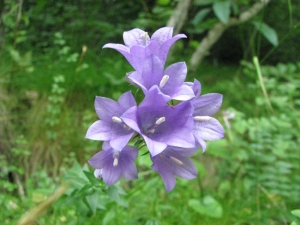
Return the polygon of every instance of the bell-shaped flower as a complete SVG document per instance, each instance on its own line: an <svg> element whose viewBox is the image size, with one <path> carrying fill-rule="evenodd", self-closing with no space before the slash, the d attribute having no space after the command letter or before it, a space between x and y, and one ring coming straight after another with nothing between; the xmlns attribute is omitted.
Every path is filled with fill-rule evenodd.
<svg viewBox="0 0 300 225"><path fill-rule="evenodd" d="M200 96L201 92L201 85L199 81L195 80L192 86L196 97L191 100L191 102L194 108L193 114L194 120L194 124L193 133L198 142L201 146L204 153L206 146L205 140L209 141L218 140L224 137L224 130L222 126L219 121L211 116L215 114L219 109L222 103L222 98L223 98L221 94L213 93L207 94Z"/></svg>
<svg viewBox="0 0 300 225"><path fill-rule="evenodd" d="M137 72L142 70L143 63L147 57L151 54L156 55L161 61L163 65L165 64L169 50L173 43L179 39L187 37L183 34L178 34L173 37L173 27L163 27L154 32L150 39L148 33L142 30L137 28L127 31L123 33L123 37L125 45L119 44L109 43L103 46L103 48L111 48L116 50L120 52L128 61Z"/></svg>
<svg viewBox="0 0 300 225"><path fill-rule="evenodd" d="M115 149L121 150L126 146L129 141L134 133L134 130L127 126L121 118L120 118L126 110L136 105L136 102L131 92L127 92L120 96L118 102L117 102L108 98L102 97L96 97L95 102L95 109L97 114L100 119L92 124L87 131L86 138L94 140L105 141L109 141L111 146Z"/></svg>
<svg viewBox="0 0 300 225"><path fill-rule="evenodd" d="M184 83L187 73L187 67L185 62L181 62L173 64L168 67L164 71L164 67L160 59L156 55L151 54L145 59L144 64L141 71L135 71L129 74L127 78L130 82L139 87L143 90L144 94L147 95L147 93L154 85L158 86L166 101L173 99L182 101L191 99L191 98L195 97L193 90L190 86Z"/></svg>
<svg viewBox="0 0 300 225"><path fill-rule="evenodd" d="M193 155L199 148L181 148L169 146L159 154L150 158L153 162L151 167L158 173L159 173L164 183L167 192L173 190L176 184L176 180L175 176L185 179L194 179L197 175L197 171L194 164L190 158L189 160L189 156Z"/></svg>
<svg viewBox="0 0 300 225"><path fill-rule="evenodd" d="M138 149L132 146L126 146L121 150L116 150L111 147L108 142L104 142L102 148L103 150L97 153L89 160L89 164L96 169L94 172L95 177L99 179L103 179L104 183L109 186L115 184L122 177L129 180L137 179L138 175L136 166L134 162L138 155Z"/></svg>
<svg viewBox="0 0 300 225"><path fill-rule="evenodd" d="M126 111L120 118L131 128L139 133L143 137L148 148L152 156L154 156L162 152L168 145L190 148L195 147L195 140L192 133L193 125L193 118L191 115L193 108L191 102L186 101L182 102L175 106L168 106L165 101L164 97L157 86L153 86L149 91L142 102L139 106L135 106Z"/></svg>

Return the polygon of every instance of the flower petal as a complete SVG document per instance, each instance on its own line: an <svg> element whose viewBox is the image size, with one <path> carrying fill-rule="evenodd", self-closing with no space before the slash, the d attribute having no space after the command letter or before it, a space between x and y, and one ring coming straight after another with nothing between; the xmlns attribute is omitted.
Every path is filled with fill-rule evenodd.
<svg viewBox="0 0 300 225"><path fill-rule="evenodd" d="M151 35L151 40L157 41L156 42L160 45L161 45L166 41L171 38L172 38L173 31L173 27L164 27L162 28L161 28L154 32L152 36Z"/></svg>
<svg viewBox="0 0 300 225"><path fill-rule="evenodd" d="M106 44L102 47L105 48L111 48L116 50L122 54L129 62L131 61L130 48L129 48L124 45L120 44L109 43L107 44Z"/></svg>
<svg viewBox="0 0 300 225"><path fill-rule="evenodd" d="M99 121L94 122L89 128L87 132L85 137L92 140L96 140L103 141L110 140L111 138L111 123L108 123L102 120L97 120Z"/></svg>
<svg viewBox="0 0 300 225"><path fill-rule="evenodd" d="M140 133L141 132L137 123L137 106L134 106L132 107L125 112L121 117L121 118L124 122L125 123L132 129Z"/></svg>
<svg viewBox="0 0 300 225"><path fill-rule="evenodd" d="M136 102L131 92L129 91L130 92L125 92L125 93L121 95L118 101L119 106L120 106L125 110L126 110L136 105Z"/></svg>
<svg viewBox="0 0 300 225"><path fill-rule="evenodd" d="M192 102L194 107L194 111L193 116L210 116L214 114L220 109L222 102L223 95L215 93L210 93L212 94L206 94L194 99L193 100Z"/></svg>
<svg viewBox="0 0 300 225"><path fill-rule="evenodd" d="M129 31L124 32L123 34L123 38L125 45L129 47L129 48L135 45L138 45L145 46L150 42L150 38L148 34L144 31L140 29L136 28Z"/></svg>
<svg viewBox="0 0 300 225"><path fill-rule="evenodd" d="M157 156L156 162L155 160L151 167L158 173L159 173L163 181L167 192L169 192L173 190L176 184L176 179L171 171L167 165L162 161L161 161L159 156Z"/></svg>
<svg viewBox="0 0 300 225"><path fill-rule="evenodd" d="M121 168L117 166L115 167L113 166L113 162L112 164L107 166L103 168L102 173L103 180L106 185L109 186L114 184L120 180L122 172Z"/></svg>
<svg viewBox="0 0 300 225"><path fill-rule="evenodd" d="M147 56L145 47L137 45L135 45L130 48L130 53L131 57L129 61L128 59L129 62L135 70L141 72L142 70L143 65L145 60Z"/></svg>
<svg viewBox="0 0 300 225"><path fill-rule="evenodd" d="M127 145L132 136L133 136L134 132L132 132L125 135L117 136L113 139L110 142L110 144L112 148L120 151L121 150Z"/></svg>
<svg viewBox="0 0 300 225"><path fill-rule="evenodd" d="M139 77L144 80L139 82L144 84L145 87L149 90L152 86L156 84L157 85L159 84L163 76L163 66L159 58L152 54L148 57L147 57L143 63L142 72L142 76Z"/></svg>
<svg viewBox="0 0 300 225"><path fill-rule="evenodd" d="M174 37L169 39L163 43L160 47L158 51L159 54L156 55L159 57L163 64L167 61L166 60L170 47L174 44L173 43L179 39L184 38L186 38L186 35L182 34L177 34L179 35L175 35Z"/></svg>
<svg viewBox="0 0 300 225"><path fill-rule="evenodd" d="M222 126L219 122L219 121L214 118L209 119L211 120L205 121L194 121L194 127L193 132L197 139L209 140L210 141L214 140L218 140L224 137L224 131Z"/></svg>
<svg viewBox="0 0 300 225"><path fill-rule="evenodd" d="M172 95L170 95L172 99L177 100L184 101L189 100L195 97L193 90L187 85L182 85L178 87L174 90Z"/></svg>
<svg viewBox="0 0 300 225"><path fill-rule="evenodd" d="M167 144L165 143L156 141L151 139L144 135L142 135L144 139L149 151L151 154L151 156L154 156L162 152L167 146Z"/></svg>
<svg viewBox="0 0 300 225"><path fill-rule="evenodd" d="M169 79L165 86L164 85L163 90L167 93L171 91L172 89L173 88L182 85L186 77L187 73L187 67L185 62L181 62L173 64L166 68L165 72L164 70L164 75L169 75Z"/></svg>
<svg viewBox="0 0 300 225"><path fill-rule="evenodd" d="M114 116L119 116L124 112L122 111L124 110L120 109L119 104L115 101L111 99L103 97L96 96L95 103L94 102L96 112L99 118L103 120L112 120L110 119Z"/></svg>

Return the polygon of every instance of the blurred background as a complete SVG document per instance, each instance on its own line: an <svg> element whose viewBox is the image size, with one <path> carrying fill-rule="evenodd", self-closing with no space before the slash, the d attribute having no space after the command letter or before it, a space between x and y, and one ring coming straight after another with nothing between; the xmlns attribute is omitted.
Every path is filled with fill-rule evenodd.
<svg viewBox="0 0 300 225"><path fill-rule="evenodd" d="M300 224L296 219L300 216L300 54L300 2L288 0L226 0L222 1L214 0L135 0L131 1L101 0L62 1L56 0L2 0L0 4L0 202L2 208L0 215L1 224L143 224L151 225L168 224L239 224L243 225L270 224ZM101 49L105 43L123 43L122 35L124 31L139 28L151 34L163 26L174 26L174 33L185 33L187 37L176 42L170 52L167 65L185 60L189 69L186 81L200 80L203 93L222 93L224 99L222 107L216 116L225 128L225 138L208 144L207 152L199 152L192 158L198 170L198 178L190 181L177 179L176 189L167 194L161 179L150 167L151 162L148 156L141 156L146 150L141 150L137 162L139 179L132 181L122 180L114 186L106 187L101 181L94 179L92 169L86 162L101 149L101 143L85 139L85 134L89 126L98 119L94 109L95 95L117 99L124 91L132 90L134 94L137 89L125 81L125 73L134 70L122 55L111 49Z"/></svg>

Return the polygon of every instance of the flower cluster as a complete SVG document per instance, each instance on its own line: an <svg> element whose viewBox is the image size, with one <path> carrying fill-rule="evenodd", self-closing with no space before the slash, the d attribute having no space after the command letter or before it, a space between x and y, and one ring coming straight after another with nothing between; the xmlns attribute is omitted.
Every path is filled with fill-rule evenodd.
<svg viewBox="0 0 300 225"><path fill-rule="evenodd" d="M224 133L222 126L212 115L216 113L222 104L222 94L211 94L201 95L201 86L199 81L186 82L187 68L185 62L174 63L165 69L165 64L170 47L176 40L187 37L182 34L172 36L173 28L165 27L156 31L150 38L145 30L135 29L123 33L123 37L125 45L109 43L103 48L111 48L120 52L134 68L133 72L128 72L126 78L128 82L142 90L145 96L141 103L137 104L135 99L131 92L127 92L121 95L117 102L106 97L96 97L95 104L95 110L100 120L93 123L87 131L86 137L93 140L104 141L102 151L93 156L88 162L95 168L95 177L102 179L108 185L114 184L122 177L130 180L138 178L137 169L134 162L138 155L138 145L132 146L128 145L129 141L134 139L143 140L148 149L153 163L151 167L160 175L168 192L175 188L176 181L175 176L186 179L192 179L196 177L197 173L195 166L189 157L200 149L205 152L206 146L205 140L217 140L223 137ZM177 100L178 104L174 105L172 100Z"/></svg>

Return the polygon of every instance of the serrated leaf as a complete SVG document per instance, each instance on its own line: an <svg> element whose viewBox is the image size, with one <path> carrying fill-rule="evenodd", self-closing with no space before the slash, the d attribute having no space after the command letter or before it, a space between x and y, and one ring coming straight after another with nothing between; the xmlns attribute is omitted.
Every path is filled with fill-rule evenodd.
<svg viewBox="0 0 300 225"><path fill-rule="evenodd" d="M253 23L256 29L273 45L276 46L278 45L278 39L276 31L272 28L266 24L262 22L258 22L254 21Z"/></svg>
<svg viewBox="0 0 300 225"><path fill-rule="evenodd" d="M230 14L230 2L228 1L223 1L221 2L217 2L213 4L213 10L218 19L222 22L226 24L228 22Z"/></svg>
<svg viewBox="0 0 300 225"><path fill-rule="evenodd" d="M223 209L221 204L211 196L205 196L201 201L197 199L193 199L189 200L188 205L195 211L199 213L210 217L217 218L221 218L223 214Z"/></svg>

